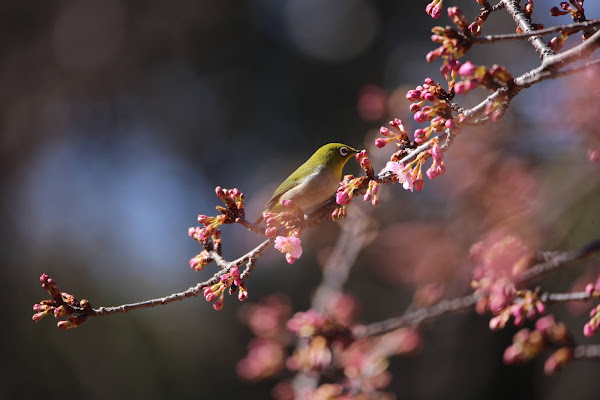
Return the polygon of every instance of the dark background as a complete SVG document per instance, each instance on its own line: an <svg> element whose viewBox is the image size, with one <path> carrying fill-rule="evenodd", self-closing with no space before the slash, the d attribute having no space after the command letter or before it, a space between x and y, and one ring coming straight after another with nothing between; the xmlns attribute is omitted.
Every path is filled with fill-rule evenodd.
<svg viewBox="0 0 600 400"><path fill-rule="evenodd" d="M414 129L404 94L428 76L440 81L439 63L426 64L424 56L435 47L429 40L431 26L450 24L446 16L435 22L424 13L426 2L346 0L160 1L1 2L0 7L0 157L3 325L0 370L0 398L235 398L267 398L275 380L251 385L238 380L234 364L243 357L251 334L237 319L238 301L227 297L224 310L216 313L203 298L89 321L76 330L60 331L51 317L33 324L31 305L46 297L37 280L43 272L54 278L62 290L90 300L95 307L133 302L184 290L214 273L214 264L199 274L188 268L188 262L200 249L186 234L199 213L212 214L217 201L214 186L237 187L246 194L248 214L257 215L275 186L320 145L337 140L356 147L370 146L379 126L397 115ZM380 221L380 237L361 254L347 286L363 305L358 320L368 322L400 314L408 304L414 286L440 279L447 285L446 297L466 293L470 277L467 248L486 232L500 225L526 237L532 249L570 249L598 237L599 170L585 160L587 132L573 121L566 105L573 96L597 111L599 90L573 94L559 82L546 82L521 94L499 125L465 130L447 156L448 175L427 183L423 192L410 194L397 187L385 188L376 215ZM471 312L441 319L423 328L425 349L417 356L393 359L391 391L405 399L598 398L600 365L588 362L575 363L553 378L542 375L543 359L523 367L502 366L502 354L516 328L490 333L487 318ZM334 244L339 227L327 222L303 237L305 254L291 267L272 249L265 255L248 283L251 302L271 293L286 292L296 311L307 309L320 276L318 253ZM517 76L538 64L537 56L527 41L476 48L468 55L475 63L504 64ZM395 270L412 271L414 258L401 263L403 246L418 243L426 253L444 241L456 256L441 277L426 263L418 273L393 275ZM225 256L230 259L244 253L261 240L238 226L224 227ZM590 281L599 270L596 263L580 263L546 280L549 290L566 291L585 270ZM485 28L487 33L514 32L514 23L502 12L492 16ZM551 310L570 320L578 341L594 343L580 336L586 313L573 315L564 305ZM555 2L535 2L538 21L552 23L547 11ZM456 1L471 19L478 8L474 1ZM373 157L379 170L390 153L386 148ZM385 108L369 102L370 94L387 101ZM600 15L597 4L588 3L588 17ZM464 100L468 106L481 99L482 92ZM501 207L517 199L516 210Z"/></svg>

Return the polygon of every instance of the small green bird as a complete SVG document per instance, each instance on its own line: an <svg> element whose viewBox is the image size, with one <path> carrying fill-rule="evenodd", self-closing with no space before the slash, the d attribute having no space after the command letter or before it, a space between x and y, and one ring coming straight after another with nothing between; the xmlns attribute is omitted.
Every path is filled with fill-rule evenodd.
<svg viewBox="0 0 600 400"><path fill-rule="evenodd" d="M329 143L320 148L303 164L286 179L276 190L266 205L265 212L280 212L283 208L280 203L281 200L292 200L302 209L305 214L312 212L331 197L336 191L341 180L343 167L350 158L359 151L349 146L339 143ZM260 223L263 219L262 214L255 223Z"/></svg>

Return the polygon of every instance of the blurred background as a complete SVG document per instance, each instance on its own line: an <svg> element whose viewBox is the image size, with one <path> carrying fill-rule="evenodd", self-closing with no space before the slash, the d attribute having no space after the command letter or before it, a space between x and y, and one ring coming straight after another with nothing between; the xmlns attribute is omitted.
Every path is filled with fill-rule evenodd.
<svg viewBox="0 0 600 400"><path fill-rule="evenodd" d="M238 318L240 303L233 297L226 298L224 310L216 313L203 298L89 321L77 329L61 332L50 317L33 324L31 306L48 296L39 286L39 275L47 273L66 291L99 307L134 302L182 291L213 274L214 264L199 273L188 268L188 260L201 250L186 234L198 214L215 214L214 186L237 187L246 194L249 218L256 217L278 184L321 145L333 141L370 149L376 170L382 168L393 149L371 149L380 125L395 117L403 119L409 131L416 129L403 94L430 76L439 82L439 63L427 64L424 55L435 47L429 40L431 26L451 24L446 16L435 22L424 13L426 2L352 0L144 1L8 2L0 3L0 80L1 240L5 322L1 340L0 395L3 399L64 398L268 398L277 378L248 383L237 377L235 365L244 356L251 334ZM366 323L401 314L418 288L435 283L447 298L468 293L472 268L467 257L471 244L502 231L518 237L532 250L573 249L599 237L600 168L587 160L588 148L598 148L599 75L586 74L559 81L545 82L521 93L500 123L462 132L446 156L447 175L425 183L423 192L407 193L400 187L382 187L382 201L373 214L373 241L359 256L346 287L361 305L357 320ZM423 327L423 350L415 356L392 359L390 391L405 399L564 399L596 399L600 386L600 365L589 362L575 362L555 377L543 377L543 358L524 367L502 366L502 355L516 329L489 332L488 317L469 312L440 319ZM278 251L269 250L248 282L251 303L273 293L286 292L295 311L307 310L328 252L341 228L330 221L303 235L304 256L291 266ZM502 43L472 49L468 58L477 64L504 64L516 77L540 63L528 42ZM569 291L595 279L600 271L598 259L577 263L539 282L546 290ZM223 228L225 258L237 258L262 240L237 225ZM571 325L577 342L592 343L598 339L581 337L587 308L559 305L549 310ZM514 23L501 11L484 24L484 33L514 33ZM547 10L559 2L536 0L535 21L547 24L570 23L568 16L552 20ZM454 1L471 20L479 10L474 1ZM476 91L460 101L465 106L476 104L486 93ZM589 18L600 17L600 5L590 1L585 10ZM355 161L346 170L358 174Z"/></svg>

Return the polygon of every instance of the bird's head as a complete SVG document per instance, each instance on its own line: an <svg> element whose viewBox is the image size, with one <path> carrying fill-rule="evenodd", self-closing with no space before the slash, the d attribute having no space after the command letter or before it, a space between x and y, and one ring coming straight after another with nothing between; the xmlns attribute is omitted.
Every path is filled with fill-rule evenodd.
<svg viewBox="0 0 600 400"><path fill-rule="evenodd" d="M330 143L323 146L316 151L310 159L309 162L313 163L313 167L324 166L340 174L343 167L350 158L359 152L359 151L347 145L339 143Z"/></svg>

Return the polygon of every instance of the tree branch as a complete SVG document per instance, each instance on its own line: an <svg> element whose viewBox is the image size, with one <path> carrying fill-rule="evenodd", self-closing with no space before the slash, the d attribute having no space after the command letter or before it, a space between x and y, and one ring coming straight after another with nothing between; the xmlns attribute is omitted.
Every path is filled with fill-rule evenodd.
<svg viewBox="0 0 600 400"><path fill-rule="evenodd" d="M518 278L517 283L525 283L533 279L538 278L572 261L580 259L600 250L600 240L596 240L591 242L583 247L572 251L554 253L543 262L533 266L524 271Z"/></svg>
<svg viewBox="0 0 600 400"><path fill-rule="evenodd" d="M224 260L214 252L209 253L222 269L213 275L213 277L190 288L182 292L173 294L163 297L140 302L110 307L101 307L97 309L86 310L82 308L79 309L74 307L75 311L90 317L99 317L119 313L125 313L134 310L144 308L149 308L164 305L191 297L196 297L201 294L203 288L214 285L220 281L220 277L231 270L234 266L238 266L248 262L248 268L244 273L246 278L249 273L249 270L253 269L253 265L257 258L265 252L273 243L273 239L268 239L246 254L233 261L229 262Z"/></svg>
<svg viewBox="0 0 600 400"><path fill-rule="evenodd" d="M363 338L377 335L392 331L401 327L417 325L423 322L437 318L444 315L466 310L475 305L482 295L478 293L475 293L449 300L445 299L432 306L407 313L401 316L388 319L357 328L354 333L357 338ZM523 283L534 278L537 278L567 263L581 258L600 250L600 240L596 240L579 249L568 252L554 252L543 262L533 266L522 273L516 283ZM543 301L554 302L577 301L584 301L595 297L583 292L573 293L544 293L539 297Z"/></svg>
<svg viewBox="0 0 600 400"><path fill-rule="evenodd" d="M576 359L600 359L600 345L580 345L575 348L573 354Z"/></svg>
<svg viewBox="0 0 600 400"><path fill-rule="evenodd" d="M569 31L576 32L588 28L600 26L600 20L589 20L582 22L569 24L559 25L553 27L535 30L525 33L504 34L492 35L486 35L479 37L469 39L475 44L482 44L491 43L508 40L521 40L528 39L535 36L540 36L560 32Z"/></svg>
<svg viewBox="0 0 600 400"><path fill-rule="evenodd" d="M457 298L450 300L445 299L430 307L419 309L413 312L407 313L399 317L392 318L370 324L356 329L354 333L357 338L363 338L383 334L405 326L413 326L425 321L433 319L448 314L469 309L474 306L481 296L477 294L471 294L463 297Z"/></svg>
<svg viewBox="0 0 600 400"><path fill-rule="evenodd" d="M528 17L522 11L519 0L502 0L506 9L515 21L522 32L526 34L535 31ZM532 36L527 39L532 44L542 60L555 53L552 50L544 41L540 36Z"/></svg>

